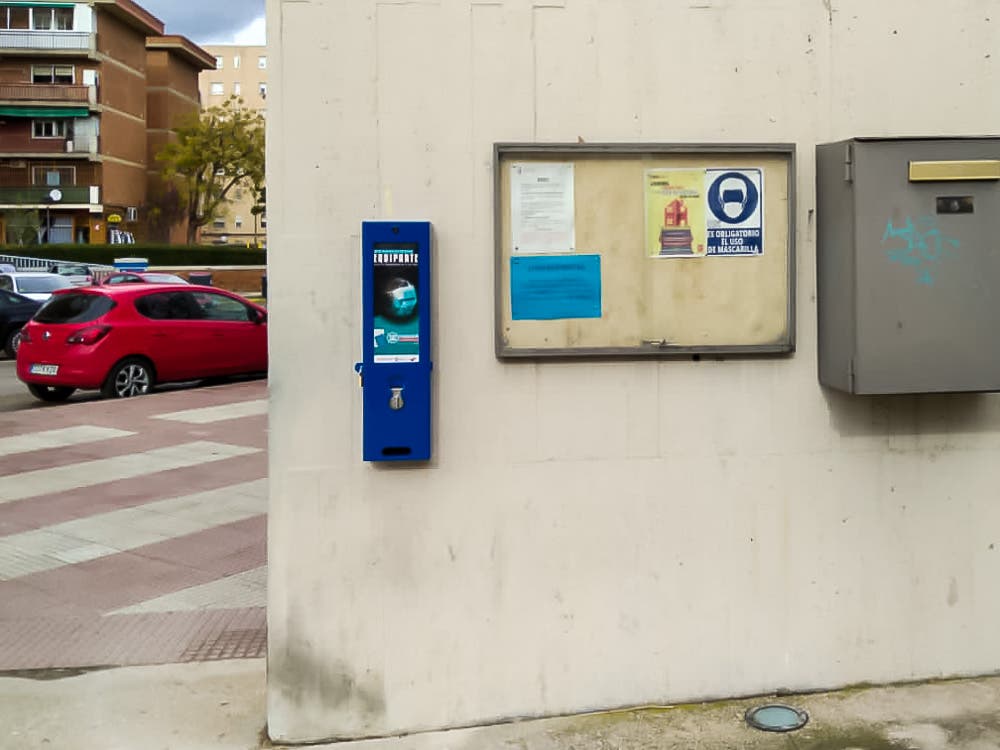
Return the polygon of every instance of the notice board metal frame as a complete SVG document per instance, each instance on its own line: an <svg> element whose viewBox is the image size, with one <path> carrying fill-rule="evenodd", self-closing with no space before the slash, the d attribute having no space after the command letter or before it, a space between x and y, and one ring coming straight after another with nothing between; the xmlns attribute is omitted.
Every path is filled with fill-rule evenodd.
<svg viewBox="0 0 1000 750"><path fill-rule="evenodd" d="M532 359L585 357L610 358L657 358L698 355L783 355L795 351L795 145L787 143L707 143L552 143L494 143L494 241L495 353L499 359ZM551 321L542 321L538 328L551 328L554 335L527 343L518 340L517 330L525 321L513 321L511 283L511 189L508 165L517 161L584 164L598 163L602 168L619 164L623 170L622 183L629 195L641 208L634 206L628 209L645 211L644 170L664 168L697 170L702 163L705 169L749 169L757 159L785 173L777 185L773 173L765 188L778 195L780 228L775 232L775 208L764 206L772 220L765 227L763 255L784 255L776 261L769 259L770 267L779 268L785 279L769 279L779 299L772 304L774 314L785 323L777 334L762 341L748 340L738 332L711 341L672 341L632 330L625 335L631 341L624 343L610 338L574 346ZM662 276L670 276L670 264L715 263L736 265L752 259L716 257L708 258L647 258L645 263L662 264L669 270L655 269ZM615 238L598 236L596 247L580 247L560 257L599 253L603 263L601 275L617 261L614 255L603 252ZM634 227L640 240L624 252L643 255L643 226ZM581 206L578 202L573 209L577 217L605 210L603 206ZM563 328L584 331L594 322L575 320ZM574 170L574 180L581 181L580 171ZM749 287L746 291L748 298L757 292ZM640 300L637 306L643 308L649 300ZM768 242L768 233L780 240ZM627 184L635 173L635 184ZM574 198L582 194L575 190Z"/></svg>

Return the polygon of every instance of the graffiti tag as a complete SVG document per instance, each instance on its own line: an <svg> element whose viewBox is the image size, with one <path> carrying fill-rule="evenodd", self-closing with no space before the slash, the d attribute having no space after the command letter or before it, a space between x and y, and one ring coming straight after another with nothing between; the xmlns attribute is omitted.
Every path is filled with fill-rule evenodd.
<svg viewBox="0 0 1000 750"><path fill-rule="evenodd" d="M934 275L946 254L960 247L960 243L957 239L945 237L938 227L934 216L917 217L916 223L909 216L901 227L895 227L890 219L887 224L882 240L883 245L889 240L902 240L906 245L888 249L887 254L890 260L913 268L918 273L917 279L918 283L930 286L934 284Z"/></svg>

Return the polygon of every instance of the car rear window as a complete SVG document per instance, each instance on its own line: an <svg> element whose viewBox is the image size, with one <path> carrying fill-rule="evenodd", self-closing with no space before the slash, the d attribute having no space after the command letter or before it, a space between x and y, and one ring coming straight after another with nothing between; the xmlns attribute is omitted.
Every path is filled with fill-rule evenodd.
<svg viewBox="0 0 1000 750"><path fill-rule="evenodd" d="M175 275L163 273L146 273L144 276L145 281L152 283L176 283L185 284L189 282L180 277Z"/></svg>
<svg viewBox="0 0 1000 750"><path fill-rule="evenodd" d="M34 321L53 324L72 323L83 323L92 321L102 316L115 307L115 302L108 297L100 294L86 293L70 293L52 296L35 315Z"/></svg>
<svg viewBox="0 0 1000 750"><path fill-rule="evenodd" d="M85 266L61 266L57 272L61 275L89 275L89 269Z"/></svg>
<svg viewBox="0 0 1000 750"><path fill-rule="evenodd" d="M22 277L18 278L18 288L21 293L43 293L53 291L57 289L66 288L73 285L66 279L59 276L42 276L38 277Z"/></svg>

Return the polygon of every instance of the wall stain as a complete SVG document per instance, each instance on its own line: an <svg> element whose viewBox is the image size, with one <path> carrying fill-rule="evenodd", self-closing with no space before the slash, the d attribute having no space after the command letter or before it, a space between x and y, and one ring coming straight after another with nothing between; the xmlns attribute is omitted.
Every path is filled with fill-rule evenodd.
<svg viewBox="0 0 1000 750"><path fill-rule="evenodd" d="M334 660L326 664L303 631L293 625L301 615L292 610L290 617L285 648L273 648L268 655L268 679L289 704L297 706L318 704L330 709L338 709L356 721L360 718L362 724L371 724L385 715L386 710L383 676L370 669L359 675L344 660Z"/></svg>

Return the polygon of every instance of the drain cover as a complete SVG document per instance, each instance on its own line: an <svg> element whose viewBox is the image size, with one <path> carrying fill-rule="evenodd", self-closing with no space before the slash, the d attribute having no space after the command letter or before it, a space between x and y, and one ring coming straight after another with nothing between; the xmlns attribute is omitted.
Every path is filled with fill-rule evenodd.
<svg viewBox="0 0 1000 750"><path fill-rule="evenodd" d="M745 719L750 726L764 731L781 732L793 731L801 728L809 721L807 712L783 704L769 704L748 709L745 715Z"/></svg>

